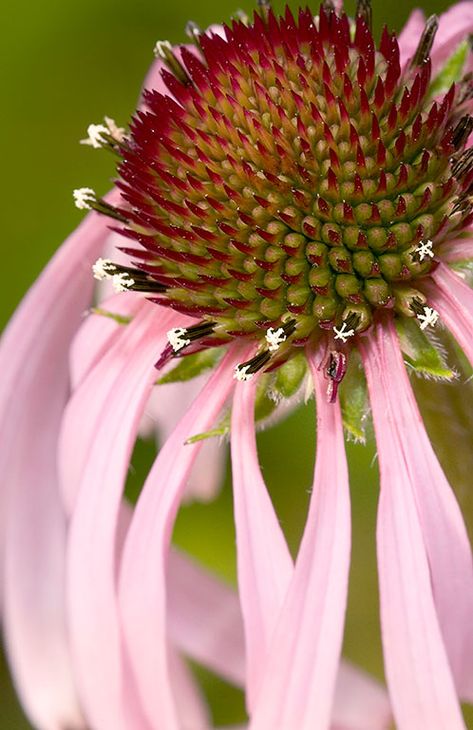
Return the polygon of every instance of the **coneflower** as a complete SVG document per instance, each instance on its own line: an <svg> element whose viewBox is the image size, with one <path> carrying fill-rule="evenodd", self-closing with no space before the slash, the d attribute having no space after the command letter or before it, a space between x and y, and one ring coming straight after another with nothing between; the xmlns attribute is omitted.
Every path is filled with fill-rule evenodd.
<svg viewBox="0 0 473 730"><path fill-rule="evenodd" d="M399 39L385 28L378 45L372 35L370 2L359 0L354 20L327 1L316 16L307 8L277 16L265 2L251 20L242 16L222 28L202 32L192 23L187 28L192 44L178 48L159 41L152 80L127 131L106 116L103 124L90 124L84 143L113 152L119 160L116 188L103 199L87 186L73 191L77 207L94 211L60 250L17 312L2 341L0 399L2 430L0 468L6 487L4 610L7 645L19 693L35 726L49 730L89 727L98 730L198 730L210 727L206 712L178 649L245 687L250 730L386 729L394 716L398 730L456 730L465 727L459 700L473 701L473 566L462 515L425 431L405 367L439 377L454 378L461 362L445 363L445 348L454 340L473 365L473 291L455 269L473 256L473 82L469 34L473 28L473 2L460 3L439 20L414 14ZM380 688L340 663L350 558L350 507L343 427L361 437L367 412L366 385L374 423L380 467L380 497L377 534L382 634L390 707ZM240 609L230 591L169 550L173 523L204 438L230 432ZM311 501L301 545L294 565L258 465L254 423L298 393L307 374L317 405L317 455ZM124 500L124 486L133 446L151 393L159 402L160 382L178 382L199 375L193 401L162 446L133 510ZM82 312L92 304L94 279L111 283L116 293L82 320ZM114 254L105 246L109 227L119 250Z"/></svg>

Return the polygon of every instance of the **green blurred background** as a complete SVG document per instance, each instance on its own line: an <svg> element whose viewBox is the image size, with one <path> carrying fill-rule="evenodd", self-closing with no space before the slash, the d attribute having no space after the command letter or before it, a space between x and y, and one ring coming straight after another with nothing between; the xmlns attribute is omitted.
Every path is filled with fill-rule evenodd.
<svg viewBox="0 0 473 730"><path fill-rule="evenodd" d="M11 4L3 13L2 114L1 118L2 162L2 272L0 326L4 325L20 299L64 237L80 222L82 215L72 204L71 192L74 187L93 186L100 194L108 190L113 173L113 159L106 153L79 146L88 124L109 115L122 125L130 118L145 71L152 61L152 49L157 39L183 42L185 21L192 19L202 26L223 21L239 8L251 12L254 5L246 0L178 0L174 2L89 0L76 3L59 0ZM374 534L377 493L377 474L373 447L349 446L354 523L354 542L349 607L345 636L345 654L381 679L383 674L379 635ZM298 543L306 510L312 470L315 438L313 404L309 404L276 428L259 435L263 471L293 550ZM235 576L230 484L228 474L224 491L214 504L185 507L178 518L175 540L231 581ZM215 722L237 721L243 717L242 694L201 672L205 689L214 708ZM0 667L0 730L20 730L28 727L15 700L4 665ZM378 34L383 23L399 30L413 7L410 0L389 2L373 1L375 29ZM133 456L134 480L139 482L151 458L151 444L143 444ZM425 0L425 13L440 12L448 5L442 0ZM354 3L350 2L347 9L352 12Z"/></svg>

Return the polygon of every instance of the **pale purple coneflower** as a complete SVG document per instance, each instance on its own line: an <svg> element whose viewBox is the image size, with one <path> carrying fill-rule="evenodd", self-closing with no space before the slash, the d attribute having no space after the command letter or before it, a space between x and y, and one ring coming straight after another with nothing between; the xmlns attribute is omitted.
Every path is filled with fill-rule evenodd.
<svg viewBox="0 0 473 730"><path fill-rule="evenodd" d="M86 187L74 191L77 207L95 209L57 253L16 314L2 341L0 394L2 499L3 617L8 653L19 694L34 725L45 730L206 730L211 721L181 652L245 688L250 730L376 730L388 727L393 715L399 730L456 730L464 727L459 700L473 701L473 573L470 547L459 508L428 439L406 374L403 353L415 371L428 359L432 375L450 373L438 342L450 332L472 363L473 291L449 265L473 258L473 174L472 59L467 37L473 28L473 2L459 3L438 20L415 11L398 39L385 29L377 48L372 37L370 3L359 0L354 21L327 1L315 19L309 9L277 18L265 3L257 15L205 33L189 24L193 46L176 49L161 41L139 110L127 133L110 119L88 128L88 145L108 148L120 158L119 181L105 200ZM379 685L340 661L350 556L350 507L342 412L350 413L352 433L363 426L365 373L377 442L381 478L378 549L383 646L390 703ZM255 402L294 395L307 369L316 394L318 430L314 482L306 527L294 566L259 468L255 436ZM238 563L238 596L170 548L171 531L205 435L214 431L228 405ZM172 417L177 423L161 448L134 509L123 498L130 455L146 410L152 407L167 430ZM165 407L184 411L180 419L162 412L156 368L163 369L176 394ZM116 292L82 321L93 299L92 265L95 279L110 281ZM182 366L202 379L186 386L196 397L189 406L180 404ZM117 256L105 257L109 235L119 240Z"/></svg>

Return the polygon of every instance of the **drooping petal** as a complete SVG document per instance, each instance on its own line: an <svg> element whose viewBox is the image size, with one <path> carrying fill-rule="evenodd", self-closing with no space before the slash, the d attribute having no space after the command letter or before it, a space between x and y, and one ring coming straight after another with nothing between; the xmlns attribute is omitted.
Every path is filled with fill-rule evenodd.
<svg viewBox="0 0 473 730"><path fill-rule="evenodd" d="M68 605L71 640L78 685L89 723L97 730L128 728L132 725L137 730L147 727L138 715L127 717L124 700L133 698L133 684L126 681L126 668L122 661L115 582L117 525L125 480L140 418L155 377L154 363L166 340L165 333L172 321L172 314L163 315L148 303L90 373L71 401L61 446L75 468L67 474L74 482L64 491L70 495L73 508L69 540L68 565ZM123 693L123 681L128 687Z"/></svg>
<svg viewBox="0 0 473 730"><path fill-rule="evenodd" d="M452 600L445 592L451 589L461 604L464 598L458 594L460 577L470 580L467 558L464 553L464 536L461 520L448 487L434 455L421 436L423 429L403 368L402 357L392 321L388 320L378 326L362 351L369 390L378 447L381 481L377 534L382 628L386 672L395 717L400 730L413 730L424 727L434 730L453 730L464 727L440 624L442 620L453 663L458 661L458 643L453 635L458 629L448 625L450 620L461 620L458 631L467 636L462 605L459 617ZM435 534L437 529L445 529L452 546L440 546L448 551L443 557L434 540L442 541L444 537ZM454 577L448 575L447 554L456 562L450 567ZM417 446L420 456L412 453ZM445 617L446 606L451 614Z"/></svg>
<svg viewBox="0 0 473 730"><path fill-rule="evenodd" d="M170 551L167 568L167 584L168 626L171 639L179 649L195 660L238 686L244 686L245 670L245 650L242 617L237 595L234 590L180 552L174 550Z"/></svg>
<svg viewBox="0 0 473 730"><path fill-rule="evenodd" d="M186 415L180 422L158 456L140 495L124 546L120 584L120 601L126 646L143 706L151 724L165 726L167 730L177 730L178 724L175 705L169 680L165 648L166 630L166 594L165 585L166 561L173 523L186 481L201 442L185 445L189 437L213 427L223 406L233 387L233 370L239 359L240 351L232 347L222 362L214 372Z"/></svg>
<svg viewBox="0 0 473 730"><path fill-rule="evenodd" d="M204 374L188 381L165 384L159 387L147 406L145 413L146 419L145 428L149 433L151 429L157 432L160 442L164 443L170 435L177 424L188 409L205 382L208 375ZM185 499L197 499L203 501L208 501L215 497L223 481L227 453L227 449L216 437L204 442L194 464L185 495Z"/></svg>
<svg viewBox="0 0 473 730"><path fill-rule="evenodd" d="M326 383L314 362L310 362L316 391L318 419L317 456L310 509L293 576L274 636L267 664L267 668L250 726L252 730L266 730L270 728L297 728L301 730L324 730L329 727L342 640L347 591L350 548L350 517L348 475L344 449L342 421L338 404L328 404L326 400Z"/></svg>
<svg viewBox="0 0 473 730"><path fill-rule="evenodd" d="M459 238L455 240L446 242L438 248L438 253L443 262L451 263L459 261L464 261L473 260L473 231L470 230L470 238Z"/></svg>
<svg viewBox="0 0 473 730"><path fill-rule="evenodd" d="M391 727L392 719L392 714L388 696L384 687L368 674L346 661L341 661L339 668L336 685L331 730L383 730L387 730Z"/></svg>
<svg viewBox="0 0 473 730"><path fill-rule="evenodd" d="M232 412L231 441L234 506L237 544L239 593L244 621L247 663L246 695L248 708L252 708L265 671L269 646L293 572L293 563L281 528L262 477L257 457L254 415L255 384L242 383L236 386Z"/></svg>
<svg viewBox="0 0 473 730"><path fill-rule="evenodd" d="M459 275L453 272L444 264L439 264L432 276L434 283L427 282L424 288L433 307L438 310L442 321L446 324L473 366L473 340L472 336L473 326L473 291L467 283L463 281Z"/></svg>
<svg viewBox="0 0 473 730"><path fill-rule="evenodd" d="M411 13L407 21L399 35L398 40L401 58L401 66L404 67L414 55L425 25L425 16L422 10L418 9L414 9Z"/></svg>
<svg viewBox="0 0 473 730"><path fill-rule="evenodd" d="M16 685L24 707L35 726L49 729L67 726L80 727L80 717L75 696L65 629L64 594L65 518L60 504L55 461L57 435L62 411L68 395L68 351L72 337L91 298L93 283L89 268L101 251L107 232L108 221L92 212L62 246L24 299L3 336L0 348L0 431L2 435L0 509L2 552L4 538L9 546L4 560L0 558L0 565L5 567L5 577L0 582L5 591L4 617L8 651ZM8 493L12 499L7 509ZM108 200L114 202L114 194Z"/></svg>
<svg viewBox="0 0 473 730"><path fill-rule="evenodd" d="M473 3L469 0L464 0L453 5L445 12L440 15L439 20L439 27L432 51L431 57L433 73L438 73L441 69L443 65L461 42L464 41L473 30Z"/></svg>
<svg viewBox="0 0 473 730"><path fill-rule="evenodd" d="M170 638L183 653L238 686L245 686L245 671L243 622L237 594L230 587L182 553L171 549L168 564L168 625ZM374 679L349 663L342 661L338 671L331 725L332 730L387 730L392 720L389 700L385 689Z"/></svg>
<svg viewBox="0 0 473 730"><path fill-rule="evenodd" d="M174 693L179 720L179 724L180 730L210 730L210 717L209 710L190 668L185 661L173 647L168 647L168 658L171 681Z"/></svg>
<svg viewBox="0 0 473 730"><path fill-rule="evenodd" d="M74 338L70 350L70 368L71 388L74 392L82 381L99 360L110 348L113 342L120 334L124 326L104 314L90 313L84 321ZM100 307L103 311L126 318L133 318L141 307L146 304L144 300L132 293L119 293L101 303Z"/></svg>

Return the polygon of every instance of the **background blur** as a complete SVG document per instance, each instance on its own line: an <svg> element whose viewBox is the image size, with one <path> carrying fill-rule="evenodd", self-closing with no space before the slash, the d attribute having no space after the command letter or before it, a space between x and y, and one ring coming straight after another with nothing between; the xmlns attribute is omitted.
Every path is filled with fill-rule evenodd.
<svg viewBox="0 0 473 730"><path fill-rule="evenodd" d="M125 3L120 0L83 0L79 3L61 0L43 0L39 2L9 4L8 14L3 13L2 114L0 119L2 150L2 273L0 327L5 324L19 300L59 244L84 216L73 207L71 193L74 187L91 186L101 195L108 189L114 173L111 155L78 145L90 122L99 122L105 114L114 118L119 125L128 123L145 72L152 61L152 49L157 39L184 42L184 25L190 18L203 27L226 19L239 8L251 12L254 6L247 0L177 0L173 2L146 0ZM345 654L378 677L383 675L379 635L374 534L377 493L377 476L373 447L349 447L354 521L354 541L349 608L345 639ZM260 435L261 458L265 476L293 550L299 538L311 483L315 435L312 403L275 429ZM234 580L234 537L228 476L225 489L213 505L198 505L184 508L178 520L175 540L228 579ZM216 724L237 721L244 716L241 693L202 673L206 691L213 705ZM15 701L5 667L0 667L0 730L22 730L29 727ZM410 0L390 2L372 1L376 35L384 24L399 30L414 6ZM132 480L138 485L152 456L152 445L142 445L135 454ZM442 11L448 4L442 0L425 0L423 7L427 14ZM348 11L353 12L354 3L348 2Z"/></svg>

